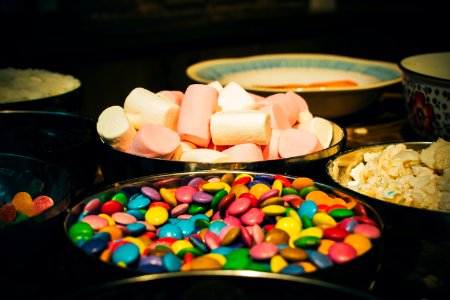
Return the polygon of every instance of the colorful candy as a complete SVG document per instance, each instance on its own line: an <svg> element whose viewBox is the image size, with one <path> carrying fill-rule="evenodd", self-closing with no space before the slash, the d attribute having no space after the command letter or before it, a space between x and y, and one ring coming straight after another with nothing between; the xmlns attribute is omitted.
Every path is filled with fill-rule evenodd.
<svg viewBox="0 0 450 300"><path fill-rule="evenodd" d="M31 195L27 192L17 192L11 201L4 204L0 201L0 228L9 224L15 224L23 221L29 218L40 214L54 206L54 200L48 196L44 195L39 195L33 199Z"/></svg>
<svg viewBox="0 0 450 300"><path fill-rule="evenodd" d="M87 253L111 264L140 271L144 273L183 272L194 270L239 270L244 269L295 275L312 272L350 261L369 251L381 236L382 230L379 220L368 214L369 209L360 209L363 204L344 194L322 189L309 178L291 178L281 175L230 173L216 175L201 174L146 183L141 185L125 185L116 190L93 196L82 203L82 213L71 217L76 217L69 226L68 235L73 242Z"/></svg>

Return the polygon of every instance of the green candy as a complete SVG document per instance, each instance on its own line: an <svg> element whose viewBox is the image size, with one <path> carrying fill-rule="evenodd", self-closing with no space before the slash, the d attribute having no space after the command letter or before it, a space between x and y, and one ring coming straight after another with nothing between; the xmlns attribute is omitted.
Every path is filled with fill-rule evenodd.
<svg viewBox="0 0 450 300"><path fill-rule="evenodd" d="M301 237L294 241L294 245L297 247L304 248L313 248L317 247L320 243L321 239L317 237L313 236L303 236L305 237Z"/></svg>
<svg viewBox="0 0 450 300"><path fill-rule="evenodd" d="M93 229L88 223L82 222L78 222L76 223L70 227L69 232L69 236L71 240L75 243L77 243L77 241L90 239L94 234L94 230Z"/></svg>
<svg viewBox="0 0 450 300"><path fill-rule="evenodd" d="M352 217L354 216L354 212L352 210L344 208L335 208L337 209L333 209L327 213L337 221L339 221L345 218Z"/></svg>
<svg viewBox="0 0 450 300"><path fill-rule="evenodd" d="M184 257L187 252L188 254L188 252L192 254L196 257L205 254L205 253L197 248L193 247L186 247L188 248L184 248L177 253L177 256L181 258L183 258Z"/></svg>
<svg viewBox="0 0 450 300"><path fill-rule="evenodd" d="M207 206L194 203L191 203L188 209L188 214L194 215L197 214L206 212L208 209L208 207Z"/></svg>
<svg viewBox="0 0 450 300"><path fill-rule="evenodd" d="M271 272L270 266L267 264L263 264L252 261L251 261L246 268L248 270L258 271L265 272Z"/></svg>
<svg viewBox="0 0 450 300"><path fill-rule="evenodd" d="M126 206L128 202L128 201L127 197L125 193L124 193L121 192L116 194L110 199L113 200L120 202L123 206Z"/></svg>
<svg viewBox="0 0 450 300"><path fill-rule="evenodd" d="M98 198L102 204L110 200L114 196L115 192L113 191L108 191L110 192L106 192L100 195L99 196Z"/></svg>
<svg viewBox="0 0 450 300"><path fill-rule="evenodd" d="M303 198L304 199L308 193L313 192L311 191L319 190L319 188L313 185L311 186L309 186L304 188L299 191L299 196Z"/></svg>
<svg viewBox="0 0 450 300"><path fill-rule="evenodd" d="M216 210L220 202L228 193L226 190L219 190L214 196L211 202L211 208L215 210Z"/></svg>
<svg viewBox="0 0 450 300"><path fill-rule="evenodd" d="M206 220L200 218L195 221L195 227L198 228L209 228L210 224L210 222Z"/></svg>
<svg viewBox="0 0 450 300"><path fill-rule="evenodd" d="M311 218L310 219L307 215L303 215L301 218L302 225L304 229L308 228L313 227L315 226Z"/></svg>
<svg viewBox="0 0 450 300"><path fill-rule="evenodd" d="M251 261L250 257L249 256L249 249L237 249L233 251L226 255L226 262L224 266L223 267L224 269L233 270L245 269L250 265Z"/></svg>
<svg viewBox="0 0 450 300"><path fill-rule="evenodd" d="M284 187L283 189L282 187L282 191L281 195L283 196L293 194L298 195L297 191L295 189L288 187Z"/></svg>

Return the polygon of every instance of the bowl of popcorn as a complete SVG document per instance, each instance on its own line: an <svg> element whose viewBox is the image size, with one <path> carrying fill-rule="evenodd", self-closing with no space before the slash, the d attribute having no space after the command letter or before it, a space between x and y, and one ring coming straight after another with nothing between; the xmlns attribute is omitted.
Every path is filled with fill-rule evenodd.
<svg viewBox="0 0 450 300"><path fill-rule="evenodd" d="M327 164L327 173L334 183L348 191L364 196L363 200L377 208L380 213L384 218L387 228L397 231L404 232L409 235L416 235L422 232L424 238L437 238L445 240L450 238L450 142L440 138L432 142L410 142L373 145L343 152Z"/></svg>
<svg viewBox="0 0 450 300"><path fill-rule="evenodd" d="M102 111L97 122L97 131L102 142L101 169L105 180L111 183L132 178L153 174L215 169L237 169L288 174L297 174L308 170L314 177L325 175L319 170L326 165L327 160L343 150L346 142L346 130L334 122L312 115L305 99L293 92L279 93L266 97L257 96L249 93L236 83L232 82L225 86L217 82L209 84L190 84L185 91L160 91L156 93L140 87L133 89L126 98L123 106L111 106Z"/></svg>
<svg viewBox="0 0 450 300"><path fill-rule="evenodd" d="M116 183L86 197L71 209L64 222L66 234L74 252L69 259L75 261L79 273L97 279L133 277L146 274L161 275L169 279L171 275L197 276L211 270L217 275L228 275L240 276L239 271L253 271L254 276L268 274L290 276L300 276L367 289L372 281L378 267L384 228L383 220L371 206L334 187L315 181L305 175L299 177L257 172L228 170L200 171L152 175Z"/></svg>
<svg viewBox="0 0 450 300"><path fill-rule="evenodd" d="M79 79L71 75L51 70L32 68L19 68L9 67L0 69L0 110L32 110L78 112L81 106L81 100L80 93L81 83Z"/></svg>
<svg viewBox="0 0 450 300"><path fill-rule="evenodd" d="M58 246L63 241L64 235L62 223L73 197L74 187L72 178L66 170L54 164L41 160L29 157L4 153L0 153L0 239L1 243L0 254L3 258L1 271L3 276L3 283L18 280L22 283L29 280L37 282L37 277L42 274L42 270L56 270L58 261L57 256L60 250Z"/></svg>
<svg viewBox="0 0 450 300"><path fill-rule="evenodd" d="M416 133L425 139L431 141L440 137L450 141L450 119L449 115L450 107L450 52L438 52L415 55L403 59L399 62L399 66L402 71L403 75L404 96L409 119L411 126Z"/></svg>

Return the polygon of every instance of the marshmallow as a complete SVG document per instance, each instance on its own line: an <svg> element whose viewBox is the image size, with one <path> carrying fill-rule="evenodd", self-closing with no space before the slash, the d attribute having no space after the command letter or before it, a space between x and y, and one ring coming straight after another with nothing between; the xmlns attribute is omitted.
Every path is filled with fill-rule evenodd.
<svg viewBox="0 0 450 300"><path fill-rule="evenodd" d="M306 130L290 128L283 131L280 136L278 150L280 157L285 158L289 157L300 156L310 154L323 149L322 145L316 135Z"/></svg>
<svg viewBox="0 0 450 300"><path fill-rule="evenodd" d="M200 147L206 147L209 145L211 138L210 129L209 131L210 118L217 108L218 94L217 90L210 86L202 84L191 84L185 92L183 100L180 109L177 130L182 140L191 142Z"/></svg>
<svg viewBox="0 0 450 300"><path fill-rule="evenodd" d="M258 102L262 101L266 98L265 97L255 94L249 92L249 94L254 100L258 105Z"/></svg>
<svg viewBox="0 0 450 300"><path fill-rule="evenodd" d="M124 109L128 118L135 128L139 130L146 124L150 123L154 124L158 124L166 127L175 130L178 119L179 110L179 106L154 93L143 88L135 88L130 93L125 100Z"/></svg>
<svg viewBox="0 0 450 300"><path fill-rule="evenodd" d="M157 95L179 106L181 105L181 102L183 98L184 94L183 92L175 90L164 90L158 92Z"/></svg>
<svg viewBox="0 0 450 300"><path fill-rule="evenodd" d="M176 132L168 128L158 124L151 124L151 123L143 126L137 133L129 147L129 153L150 157L170 158L180 144L180 138Z"/></svg>
<svg viewBox="0 0 450 300"><path fill-rule="evenodd" d="M218 112L212 115L211 118L210 128L212 140L215 145L234 145L246 143L252 143L260 145L265 145L269 142L271 133L271 125L270 116L264 112L256 110L241 110L239 111L224 111Z"/></svg>
<svg viewBox="0 0 450 300"><path fill-rule="evenodd" d="M200 148L198 149L194 149L183 152L180 158L180 161L189 161L203 163L211 163L224 162L228 162L232 161L232 158L228 155L224 153L215 150L204 148Z"/></svg>
<svg viewBox="0 0 450 300"><path fill-rule="evenodd" d="M274 128L283 130L286 129L291 128L291 125L285 113L282 109L280 105L276 103L273 103L266 105L259 108L260 111L264 111L270 115L271 123L271 128L274 129Z"/></svg>
<svg viewBox="0 0 450 300"><path fill-rule="evenodd" d="M263 156L265 160L274 159L279 159L280 157L278 151L279 139L281 134L283 130L277 129L272 129L271 137L268 145L263 146L262 151L263 149Z"/></svg>
<svg viewBox="0 0 450 300"><path fill-rule="evenodd" d="M323 118L319 117L315 117L307 121L300 123L299 129L307 130L317 136L323 148L327 148L330 146L333 136L333 128L331 123L327 120Z"/></svg>
<svg viewBox="0 0 450 300"><path fill-rule="evenodd" d="M102 140L113 147L119 149L123 151L127 151L130 144L136 133L135 129L128 119L125 112L123 108L119 106L112 106L107 108L100 114L96 125L97 131Z"/></svg>
<svg viewBox="0 0 450 300"><path fill-rule="evenodd" d="M308 104L307 103L303 97L296 93L291 91L289 91L285 93L290 99L294 101L299 108L298 122L301 123L309 120L313 118L313 116L309 110Z"/></svg>
<svg viewBox="0 0 450 300"><path fill-rule="evenodd" d="M219 92L223 89L223 88L222 84L218 81L213 81L209 83L206 85L213 87Z"/></svg>
<svg viewBox="0 0 450 300"><path fill-rule="evenodd" d="M246 110L255 109L256 105L255 101L251 95L246 91L241 86L234 82L230 82L221 90L219 95L218 102L219 107L222 111L235 110Z"/></svg>
<svg viewBox="0 0 450 300"><path fill-rule="evenodd" d="M189 150L195 149L198 147L192 143L185 141L181 141L180 144L175 151L170 159L173 160L180 160L182 153L183 153Z"/></svg>
<svg viewBox="0 0 450 300"><path fill-rule="evenodd" d="M263 159L263 154L261 149L258 145L251 143L244 143L246 144L241 144L233 146L227 149L222 151L222 153L224 153L228 155L232 158L232 161L239 162L243 162L262 161Z"/></svg>
<svg viewBox="0 0 450 300"><path fill-rule="evenodd" d="M289 95L285 93L277 93L267 97L266 100L269 103L275 103L279 104L287 117L291 126L298 122L298 118L300 111L299 105L298 104L291 95Z"/></svg>

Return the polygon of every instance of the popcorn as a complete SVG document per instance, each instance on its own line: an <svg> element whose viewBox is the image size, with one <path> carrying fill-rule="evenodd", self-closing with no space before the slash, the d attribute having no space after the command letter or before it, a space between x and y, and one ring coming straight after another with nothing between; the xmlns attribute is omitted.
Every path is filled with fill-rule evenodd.
<svg viewBox="0 0 450 300"><path fill-rule="evenodd" d="M366 195L379 199L408 206L436 210L450 210L450 142L439 139L427 148L418 152L412 149L407 149L405 144L396 144L387 146L384 150L364 154L363 161L350 170L350 175L353 180L348 182L347 186L351 189Z"/></svg>

